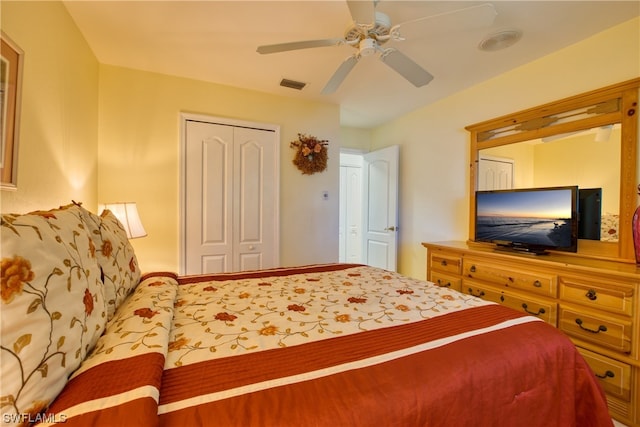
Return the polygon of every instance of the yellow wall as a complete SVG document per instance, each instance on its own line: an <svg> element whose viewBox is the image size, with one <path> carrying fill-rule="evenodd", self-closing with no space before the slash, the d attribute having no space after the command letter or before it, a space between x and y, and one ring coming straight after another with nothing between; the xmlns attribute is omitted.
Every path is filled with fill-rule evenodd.
<svg viewBox="0 0 640 427"><path fill-rule="evenodd" d="M371 129L365 129L343 126L340 132L341 148L349 150L353 150L365 152L369 151L371 142Z"/></svg>
<svg viewBox="0 0 640 427"><path fill-rule="evenodd" d="M534 151L535 180L534 187L540 187L559 185L577 185L581 188L602 188L602 213L619 213L620 199L620 170L621 144L620 130L615 130L612 134L610 141L595 142L595 134L581 134L561 141L557 141L536 145Z"/></svg>
<svg viewBox="0 0 640 427"><path fill-rule="evenodd" d="M144 271L163 269L179 270L179 192L180 166L179 113L188 112L279 125L281 134L280 153L280 213L281 242L280 260L283 266L338 261L338 161L340 134L338 106L298 100L193 80L104 65L100 66L99 194L100 202L135 201L149 236L131 241ZM294 151L289 148L290 141L296 140L298 131L329 140L329 166L326 172L303 176L292 163ZM322 200L322 190L330 191L329 201Z"/></svg>
<svg viewBox="0 0 640 427"><path fill-rule="evenodd" d="M636 18L599 34L404 116L399 119L375 129L372 133L372 149L401 143L400 170L400 224L398 268L401 273L418 278L425 278L425 249L419 244L424 241L464 240L468 239L469 139L465 126L640 76L640 19ZM487 55L501 55L499 51Z"/></svg>
<svg viewBox="0 0 640 427"><path fill-rule="evenodd" d="M47 209L76 200L83 202L88 208L95 208L97 204L98 177L97 173L98 85L98 62L63 5L58 2L16 2L3 0L0 4L2 30L25 52L23 73L21 123L19 135L17 190L1 190L2 212L24 212L39 209Z"/></svg>

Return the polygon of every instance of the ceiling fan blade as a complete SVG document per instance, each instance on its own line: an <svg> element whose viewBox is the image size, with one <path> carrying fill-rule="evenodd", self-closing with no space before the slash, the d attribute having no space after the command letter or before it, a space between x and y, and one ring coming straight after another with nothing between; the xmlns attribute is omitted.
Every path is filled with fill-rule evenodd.
<svg viewBox="0 0 640 427"><path fill-rule="evenodd" d="M334 38L330 39L312 40L305 41L291 42L278 44L258 46L257 52L261 54L268 54L301 49L314 48L320 47L335 46L345 43L345 40L341 38Z"/></svg>
<svg viewBox="0 0 640 427"><path fill-rule="evenodd" d="M380 58L382 61L401 75L415 86L420 87L429 83L433 78L433 76L412 60L398 50L389 48L384 51Z"/></svg>
<svg viewBox="0 0 640 427"><path fill-rule="evenodd" d="M373 0L352 0L347 2L353 21L357 24L366 25L373 24L375 21L375 4Z"/></svg>
<svg viewBox="0 0 640 427"><path fill-rule="evenodd" d="M497 15L497 12L493 4L488 3L478 5L441 13L412 20L401 23L393 27L393 31L397 32L401 37L412 38L423 37L429 35L454 31L469 30L488 27L492 25ZM425 21L429 21L427 26Z"/></svg>
<svg viewBox="0 0 640 427"><path fill-rule="evenodd" d="M355 54L345 60L339 67L325 86L321 92L322 94L327 95L333 93L341 84L349 73L354 67L357 63L359 59L359 55Z"/></svg>

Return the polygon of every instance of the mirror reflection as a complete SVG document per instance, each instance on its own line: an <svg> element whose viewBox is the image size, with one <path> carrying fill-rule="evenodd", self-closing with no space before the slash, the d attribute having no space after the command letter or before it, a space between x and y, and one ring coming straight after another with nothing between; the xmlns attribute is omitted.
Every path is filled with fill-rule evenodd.
<svg viewBox="0 0 640 427"><path fill-rule="evenodd" d="M618 242L618 223L620 200L621 126L617 124L592 129L480 150L479 157L477 190L483 190L578 185L581 191L581 222L580 239Z"/></svg>

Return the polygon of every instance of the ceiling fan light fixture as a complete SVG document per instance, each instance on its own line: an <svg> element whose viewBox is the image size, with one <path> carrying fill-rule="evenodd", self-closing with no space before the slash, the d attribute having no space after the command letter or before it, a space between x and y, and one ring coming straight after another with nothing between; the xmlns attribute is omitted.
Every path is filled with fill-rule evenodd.
<svg viewBox="0 0 640 427"><path fill-rule="evenodd" d="M344 38L348 42L352 42L360 40L364 37L372 36L378 39L379 42L385 42L389 35L391 28L391 21L388 15L381 12L375 11L375 22L368 24L359 24L355 22L346 29Z"/></svg>
<svg viewBox="0 0 640 427"><path fill-rule="evenodd" d="M375 54L378 49L378 46L377 41L371 38L366 38L361 41L359 45L359 54L364 57L366 56L370 56L374 54Z"/></svg>
<svg viewBox="0 0 640 427"><path fill-rule="evenodd" d="M501 50L510 47L519 41L522 37L522 33L520 30L508 29L492 33L483 38L478 45L479 50L487 52L491 52Z"/></svg>

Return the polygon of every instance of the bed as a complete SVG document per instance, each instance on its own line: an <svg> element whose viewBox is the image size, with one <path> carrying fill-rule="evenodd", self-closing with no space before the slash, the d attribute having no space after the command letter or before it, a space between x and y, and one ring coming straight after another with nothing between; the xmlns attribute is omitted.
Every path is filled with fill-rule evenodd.
<svg viewBox="0 0 640 427"><path fill-rule="evenodd" d="M322 264L246 272L181 277L164 271L141 275L134 252L115 217L108 210L99 217L75 203L52 211L2 216L2 415L4 424L86 426L466 426L612 426L600 384L568 338L546 323L508 308L392 272L355 264Z"/></svg>

